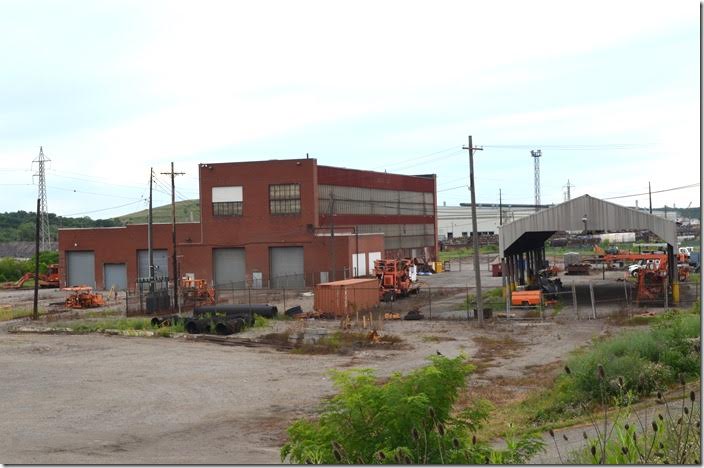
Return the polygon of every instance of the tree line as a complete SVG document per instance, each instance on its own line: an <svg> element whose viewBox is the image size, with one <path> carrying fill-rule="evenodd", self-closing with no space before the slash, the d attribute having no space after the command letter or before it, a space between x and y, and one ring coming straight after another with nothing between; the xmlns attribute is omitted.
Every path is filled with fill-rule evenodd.
<svg viewBox="0 0 704 468"><path fill-rule="evenodd" d="M27 241L34 241L35 231L36 212L17 211L11 212L0 213L0 242ZM75 218L59 216L53 213L49 213L49 220L50 232L52 239L56 240L58 228L67 227L113 227L123 225L118 219L100 219L94 220L89 217L83 217Z"/></svg>

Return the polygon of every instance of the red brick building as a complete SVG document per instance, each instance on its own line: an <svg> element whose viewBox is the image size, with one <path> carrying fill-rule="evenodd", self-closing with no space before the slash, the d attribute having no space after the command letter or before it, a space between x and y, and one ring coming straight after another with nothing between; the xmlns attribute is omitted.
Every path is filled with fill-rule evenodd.
<svg viewBox="0 0 704 468"><path fill-rule="evenodd" d="M214 284L260 287L302 287L330 280L369 274L374 259L386 256L435 258L437 249L436 184L435 176L409 176L322 166L314 159L298 159L232 163L201 164L199 168L200 223L177 223L177 255L180 276L189 273ZM100 288L133 288L138 277L148 276L147 225L139 224L115 228L59 229L59 244L62 285L88 284ZM171 224L153 224L154 263L158 275L173 277Z"/></svg>

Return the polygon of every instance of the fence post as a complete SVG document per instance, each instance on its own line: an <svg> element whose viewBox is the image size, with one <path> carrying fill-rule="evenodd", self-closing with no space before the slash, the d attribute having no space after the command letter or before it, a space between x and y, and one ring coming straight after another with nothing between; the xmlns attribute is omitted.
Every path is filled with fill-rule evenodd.
<svg viewBox="0 0 704 468"><path fill-rule="evenodd" d="M589 285L591 302L592 312L592 318L595 319L597 318L596 311L595 298L594 293L593 284L590 280Z"/></svg>
<svg viewBox="0 0 704 468"><path fill-rule="evenodd" d="M432 319L432 288L430 287L428 287L429 297L429 319Z"/></svg>
<svg viewBox="0 0 704 468"><path fill-rule="evenodd" d="M578 320L580 319L578 309L576 291L576 285L574 280L573 279L571 287L572 293L573 309L576 316Z"/></svg>
<svg viewBox="0 0 704 468"><path fill-rule="evenodd" d="M282 288L283 299L283 303L284 313L286 309L286 291L285 286L284 288Z"/></svg>
<svg viewBox="0 0 704 468"><path fill-rule="evenodd" d="M631 313L629 305L628 290L628 282L625 278L624 280L624 292L626 305L628 308L628 312L629 318L631 317Z"/></svg>
<svg viewBox="0 0 704 468"><path fill-rule="evenodd" d="M668 283L668 279L666 276L664 279L663 277L664 288L663 286L664 294L664 308L667 309L669 305Z"/></svg>
<svg viewBox="0 0 704 468"><path fill-rule="evenodd" d="M466 290L466 301L467 305L466 310L467 320L470 321L470 303L469 296L469 286L467 283Z"/></svg>
<svg viewBox="0 0 704 468"><path fill-rule="evenodd" d="M511 303L512 299L511 289L509 285L508 278L506 278L506 320L510 320ZM504 275L504 271L502 269L502 275Z"/></svg>

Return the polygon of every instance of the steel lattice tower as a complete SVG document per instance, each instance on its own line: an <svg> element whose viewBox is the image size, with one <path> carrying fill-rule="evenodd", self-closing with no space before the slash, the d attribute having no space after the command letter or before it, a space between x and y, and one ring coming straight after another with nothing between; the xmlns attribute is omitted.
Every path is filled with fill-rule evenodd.
<svg viewBox="0 0 704 468"><path fill-rule="evenodd" d="M40 251L49 251L51 248L51 240L49 223L45 171L45 162L51 161L45 157L42 146L40 148L40 152L38 157L33 162L38 164L37 172L33 175L39 178L38 187L38 197L40 200Z"/></svg>
<svg viewBox="0 0 704 468"><path fill-rule="evenodd" d="M535 208L537 212L539 210L540 202L540 168L539 159L542 155L541 150L531 150L531 155L534 159L534 187Z"/></svg>

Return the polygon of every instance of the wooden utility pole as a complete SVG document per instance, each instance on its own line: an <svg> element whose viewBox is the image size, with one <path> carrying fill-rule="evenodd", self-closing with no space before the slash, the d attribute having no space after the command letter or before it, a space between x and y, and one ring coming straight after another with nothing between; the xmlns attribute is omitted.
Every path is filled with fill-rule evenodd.
<svg viewBox="0 0 704 468"><path fill-rule="evenodd" d="M180 312L178 297L178 291L179 275L177 262L176 225L175 194L175 175L182 175L186 174L182 172L174 173L174 163L171 161L171 171L167 173L162 172L163 175L170 175L171 179L172 199L172 237L173 267L172 265L173 273L173 289L174 299L172 312Z"/></svg>
<svg viewBox="0 0 704 468"><path fill-rule="evenodd" d="M149 292L153 302L153 295L155 290L154 283L153 249L152 246L153 240L152 229L153 225L152 204L153 172L153 168L150 168L149 191L148 220L148 258Z"/></svg>
<svg viewBox="0 0 704 468"><path fill-rule="evenodd" d="M472 233L474 256L474 268L476 288L477 307L478 323L483 326L483 307L479 260L479 245L477 224L475 190L473 159L473 153L477 150L484 150L481 147L477 148L473 147L471 134L468 138L468 146L462 148L468 150L469 154L470 186L472 222L473 235Z"/></svg>
<svg viewBox="0 0 704 468"><path fill-rule="evenodd" d="M334 239L335 235L334 230L334 195L331 191L330 196L330 208L329 212L330 220L330 234L331 248L332 276L332 281L335 281L335 273L336 265L335 252Z"/></svg>
<svg viewBox="0 0 704 468"><path fill-rule="evenodd" d="M649 213L652 214L652 200L651 185L649 180Z"/></svg>
<svg viewBox="0 0 704 468"><path fill-rule="evenodd" d="M38 300L39 278L39 264L40 242L41 211L41 198L37 198L36 224L35 229L35 258L34 281L33 313L33 320L38 320Z"/></svg>
<svg viewBox="0 0 704 468"><path fill-rule="evenodd" d="M499 221L499 225L502 226L503 217L502 204L502 193L500 188L499 193L499 217L500 217Z"/></svg>

